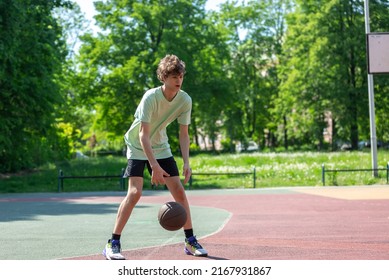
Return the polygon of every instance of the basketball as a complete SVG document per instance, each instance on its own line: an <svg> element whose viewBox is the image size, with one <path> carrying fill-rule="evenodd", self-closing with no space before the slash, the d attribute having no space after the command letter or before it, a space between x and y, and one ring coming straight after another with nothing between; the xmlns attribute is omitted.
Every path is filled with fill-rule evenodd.
<svg viewBox="0 0 389 280"><path fill-rule="evenodd" d="M167 230L172 231L178 230L183 227L187 219L187 214L185 208L180 204L176 202L168 202L164 204L163 204L160 209L158 213L158 219L160 224L163 228Z"/></svg>

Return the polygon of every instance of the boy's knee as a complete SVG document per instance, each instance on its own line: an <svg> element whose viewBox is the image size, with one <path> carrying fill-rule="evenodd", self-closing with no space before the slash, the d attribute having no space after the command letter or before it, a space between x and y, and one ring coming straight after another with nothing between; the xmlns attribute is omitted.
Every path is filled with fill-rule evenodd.
<svg viewBox="0 0 389 280"><path fill-rule="evenodd" d="M185 191L183 187L179 187L174 190L174 191L177 198L182 201L186 200L186 195Z"/></svg>
<svg viewBox="0 0 389 280"><path fill-rule="evenodd" d="M140 199L142 194L142 190L138 190L137 188L131 188L128 193L125 199L127 200L127 203L136 204L139 200Z"/></svg>

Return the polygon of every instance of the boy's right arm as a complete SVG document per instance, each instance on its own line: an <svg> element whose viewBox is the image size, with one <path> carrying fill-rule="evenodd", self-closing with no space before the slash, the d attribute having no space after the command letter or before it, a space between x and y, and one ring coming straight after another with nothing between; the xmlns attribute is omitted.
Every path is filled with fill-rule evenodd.
<svg viewBox="0 0 389 280"><path fill-rule="evenodd" d="M154 156L151 145L150 138L150 127L149 123L141 122L139 133L140 140L143 150L147 157L149 162L152 169L152 174L151 183L155 185L160 185L158 184L164 185L165 183L164 176L171 176L161 168Z"/></svg>

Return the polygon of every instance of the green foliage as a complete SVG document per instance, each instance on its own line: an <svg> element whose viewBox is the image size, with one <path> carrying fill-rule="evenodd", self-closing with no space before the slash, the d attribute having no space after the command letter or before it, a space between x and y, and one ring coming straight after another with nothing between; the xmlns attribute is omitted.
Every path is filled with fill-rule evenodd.
<svg viewBox="0 0 389 280"><path fill-rule="evenodd" d="M61 141L57 136L55 122L57 104L63 101L56 81L61 73L61 65L66 55L61 38L61 28L51 14L54 7L64 5L66 1L40 1L36 0L20 1L0 0L0 101L0 172L10 172L33 167L56 158L56 142Z"/></svg>
<svg viewBox="0 0 389 280"><path fill-rule="evenodd" d="M101 31L93 33L76 5L71 5L65 0L48 1L32 0L23 1L0 0L0 172L14 172L69 158L76 151L120 154L123 147L123 135L133 120L133 114L145 90L160 85L155 73L158 61L168 53L174 53L186 62L187 68L183 89L191 95L193 102L191 132L193 136L192 151L199 152L201 140L208 138L211 144L207 149L215 152L217 141L221 140L223 152L233 151L237 142L256 141L265 151L332 150L338 141L350 142L355 150L359 140L369 140L370 134L367 87L366 55L363 1L336 0L292 1L226 1L217 12L205 10L206 0L157 1L113 0L95 2L97 13L95 20ZM389 82L385 75L375 76L376 131L378 139L389 143ZM371 31L382 32L389 30L388 1L370 1ZM168 127L171 145L175 154L179 154L178 125L172 124ZM89 139L95 133L98 145L91 150ZM324 139L324 133L332 125L332 140Z"/></svg>
<svg viewBox="0 0 389 280"><path fill-rule="evenodd" d="M96 17L97 24L102 28L103 32L96 35L88 34L82 37L84 43L80 51L79 62L80 71L75 78L78 82L77 95L82 104L89 104L96 112L93 129L99 136L102 132L107 131L117 136L123 135L133 120L133 114L145 90L160 85L155 73L158 61L168 53L174 53L184 60L187 66L187 72L183 87L192 97L194 101L193 112L193 134L197 134L197 129L201 129L210 135L214 135L217 130L215 124L226 104L219 101L230 94L222 71L223 65L228 57L225 44L218 30L214 28L206 18L204 8L205 0L192 1L184 0L172 2L167 1L163 5L158 1L143 1L116 0L107 2L97 1L96 8L99 13ZM168 128L173 133L171 144L174 150L178 150L178 142L174 140L177 133L177 127L173 126Z"/></svg>
<svg viewBox="0 0 389 280"><path fill-rule="evenodd" d="M369 134L366 60L364 15L363 10L363 1L296 1L295 10L287 16L287 30L280 74L281 83L279 96L276 100L276 108L275 112L280 118L284 117L288 133L289 141L300 144L307 143L315 144L322 149L324 144L323 131L328 127L328 121L332 119L332 144L339 140L348 140L354 149L358 149L358 140L362 137L366 139ZM375 2L372 6L371 13L377 15L387 8L387 1ZM387 26L389 22L376 21L374 25L377 29Z"/></svg>
<svg viewBox="0 0 389 280"><path fill-rule="evenodd" d="M229 117L225 121L225 134L234 141L244 142L248 139L252 139L264 145L268 143L275 144L272 138L277 126L272 123L271 111L273 107L272 100L277 94L279 82L277 75L279 61L278 61L281 51L282 38L285 31L284 18L290 8L290 4L286 1L248 1L247 6L235 7L234 3L229 3L222 5L220 21L229 28L231 55L232 59L228 66L229 75L232 79L233 97L232 102L226 105ZM240 35L243 30L245 35Z"/></svg>

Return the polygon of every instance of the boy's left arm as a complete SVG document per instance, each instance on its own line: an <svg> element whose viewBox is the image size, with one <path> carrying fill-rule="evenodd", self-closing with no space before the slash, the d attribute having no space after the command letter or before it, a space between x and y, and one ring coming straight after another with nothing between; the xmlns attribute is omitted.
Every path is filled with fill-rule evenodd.
<svg viewBox="0 0 389 280"><path fill-rule="evenodd" d="M190 144L189 131L189 126L180 124L179 139L181 152L183 160L184 165L183 166L183 176L185 177L184 181L184 185L188 182L191 176L192 171L191 170L189 162L189 148Z"/></svg>

